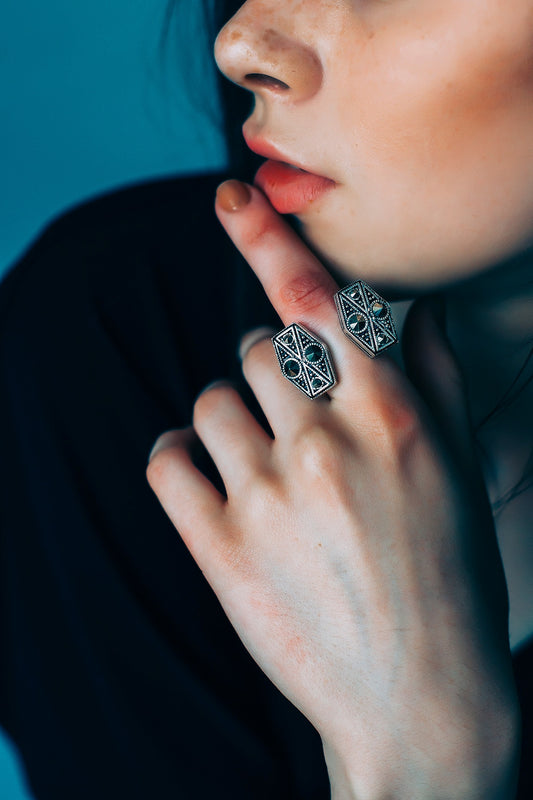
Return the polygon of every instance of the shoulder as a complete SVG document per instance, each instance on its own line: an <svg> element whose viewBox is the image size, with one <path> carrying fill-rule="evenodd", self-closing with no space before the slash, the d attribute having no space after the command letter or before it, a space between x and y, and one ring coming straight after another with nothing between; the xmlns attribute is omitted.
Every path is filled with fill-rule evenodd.
<svg viewBox="0 0 533 800"><path fill-rule="evenodd" d="M35 297L45 298L49 308L57 302L66 302L78 293L87 291L88 284L95 286L104 275L106 281L119 283L129 280L132 268L173 261L177 269L182 260L210 262L213 256L227 247L225 235L214 213L214 199L216 187L226 177L218 172L149 181L108 192L74 206L51 221L8 272L0 284L0 320L3 327L15 313L18 317L27 306L35 313Z"/></svg>
<svg viewBox="0 0 533 800"><path fill-rule="evenodd" d="M135 184L101 194L75 205L52 220L27 250L22 260L29 256L44 255L50 247L66 245L73 247L84 245L94 246L98 242L117 242L128 248L130 243L154 232L166 233L168 227L175 231L185 232L193 228L207 228L215 220L213 211L215 189L224 176L218 173L203 174L168 178Z"/></svg>

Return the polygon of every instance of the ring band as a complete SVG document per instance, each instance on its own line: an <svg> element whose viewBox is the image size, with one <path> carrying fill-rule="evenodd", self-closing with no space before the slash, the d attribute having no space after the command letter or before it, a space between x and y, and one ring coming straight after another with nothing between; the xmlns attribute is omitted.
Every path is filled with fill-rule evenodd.
<svg viewBox="0 0 533 800"><path fill-rule="evenodd" d="M337 382L329 350L323 342L298 323L292 323L271 338L278 360L282 374L308 397L313 399L322 395L331 389Z"/></svg>
<svg viewBox="0 0 533 800"><path fill-rule="evenodd" d="M349 339L361 348L368 356L372 358L396 343L398 339L391 311L391 305L363 280L358 280L339 291L334 296L335 302L342 329Z"/></svg>

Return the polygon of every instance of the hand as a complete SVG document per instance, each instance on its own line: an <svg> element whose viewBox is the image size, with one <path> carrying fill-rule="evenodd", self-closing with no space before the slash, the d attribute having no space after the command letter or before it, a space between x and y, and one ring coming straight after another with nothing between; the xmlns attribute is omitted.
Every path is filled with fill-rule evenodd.
<svg viewBox="0 0 533 800"><path fill-rule="evenodd" d="M445 797L501 797L487 790L513 779L508 767L516 745L516 707L507 634L507 593L490 511L475 453L460 381L452 356L426 304L418 304L407 323L405 341L410 380L387 355L370 360L340 330L333 299L337 284L255 186L249 204L234 213L215 205L221 223L258 276L284 324L299 321L330 347L339 382L327 396L310 401L281 375L270 339L259 339L244 356L243 371L273 430L274 440L260 426L231 385L212 386L195 401L192 429L167 432L159 441L147 470L148 481L215 593L248 651L275 685L310 720L322 737L331 777L359 797L434 797L445 787ZM193 463L190 450L199 436L220 471L228 497L223 497Z"/></svg>

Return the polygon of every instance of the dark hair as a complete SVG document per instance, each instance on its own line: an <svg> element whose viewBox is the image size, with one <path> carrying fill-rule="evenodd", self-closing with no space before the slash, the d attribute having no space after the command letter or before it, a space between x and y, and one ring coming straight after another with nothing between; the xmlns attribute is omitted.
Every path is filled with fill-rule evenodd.
<svg viewBox="0 0 533 800"><path fill-rule="evenodd" d="M249 181L253 172L262 160L247 149L241 134L241 126L252 110L253 95L233 84L216 69L213 59L206 59L206 52L212 52L215 39L219 30L242 5L243 0L168 0L165 12L160 42L160 54L164 53L174 26L180 42L184 43L183 32L187 31L187 42L193 42L194 46L178 48L178 53L183 59L180 72L189 76L187 87L192 102L222 126L228 150L229 164L232 176ZM528 353L519 372L493 409L477 424L475 432L477 434L514 403L533 380L533 373L527 374L533 363L533 347ZM532 450L522 476L516 484L493 503L493 510L496 515L512 500L533 486L533 454ZM210 69L215 70L221 119L214 108L208 93L198 95L197 87L204 85L208 60ZM480 450L484 450L478 438Z"/></svg>
<svg viewBox="0 0 533 800"><path fill-rule="evenodd" d="M242 123L250 115L253 105L253 94L233 84L218 71L213 57L205 57L212 52L217 33L241 6L243 0L167 0L159 45L160 58L163 62L171 37L175 37L177 44L176 54L177 60L173 67L177 73L183 76L187 75L185 86L193 106L210 117L211 121L222 129L227 148L232 177L250 180L251 176L262 160L246 147L241 132ZM213 76L216 89L215 98L209 90L202 91L202 87L211 85Z"/></svg>

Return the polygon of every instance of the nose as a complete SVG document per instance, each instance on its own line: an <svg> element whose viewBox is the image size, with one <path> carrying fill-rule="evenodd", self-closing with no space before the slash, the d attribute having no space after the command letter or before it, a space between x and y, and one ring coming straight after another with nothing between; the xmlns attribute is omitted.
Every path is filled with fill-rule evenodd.
<svg viewBox="0 0 533 800"><path fill-rule="evenodd" d="M245 3L220 31L215 42L215 59L220 70L233 82L260 95L281 95L286 100L294 103L309 99L320 89L323 77L323 68L317 52L308 44L298 39L293 31L289 34L283 30L283 16L278 9L286 4L273 0L272 6L276 6L278 10L265 15L265 3L260 4L263 13L259 14L253 3Z"/></svg>

